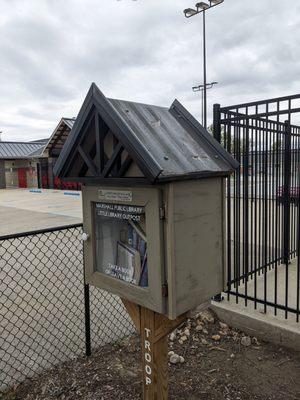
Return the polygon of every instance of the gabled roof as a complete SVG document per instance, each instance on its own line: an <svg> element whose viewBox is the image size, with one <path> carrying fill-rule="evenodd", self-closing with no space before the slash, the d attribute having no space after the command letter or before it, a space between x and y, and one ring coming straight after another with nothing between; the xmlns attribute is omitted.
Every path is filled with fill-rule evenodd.
<svg viewBox="0 0 300 400"><path fill-rule="evenodd" d="M27 155L30 157L43 157L43 154L45 145L42 145L42 146L33 151L29 154Z"/></svg>
<svg viewBox="0 0 300 400"><path fill-rule="evenodd" d="M75 118L67 118L63 117L58 124L51 136L48 140L45 147L44 152L48 151L49 152L49 156L58 156L74 124L75 120Z"/></svg>
<svg viewBox="0 0 300 400"><path fill-rule="evenodd" d="M40 142L0 142L0 159L23 159L32 158L36 157L41 156L44 146L44 144Z"/></svg>
<svg viewBox="0 0 300 400"><path fill-rule="evenodd" d="M185 179L208 176L227 175L239 165L232 157L199 123L176 99L168 110L168 108L120 100L106 98L93 82L77 118L55 166L54 172L58 177L81 178L69 174L71 162L76 162L74 155L78 150L81 157L83 157L91 171L93 180L103 181L109 175L103 175L102 171L97 168L99 154L95 155L95 165L89 155L85 154L80 144L83 140L83 136L88 134L87 125L91 113L96 113L104 122L109 129L132 158L150 182L171 181L177 179Z"/></svg>
<svg viewBox="0 0 300 400"><path fill-rule="evenodd" d="M44 139L33 140L28 143L39 143L41 145L46 145L46 144L49 140L49 138L42 138Z"/></svg>

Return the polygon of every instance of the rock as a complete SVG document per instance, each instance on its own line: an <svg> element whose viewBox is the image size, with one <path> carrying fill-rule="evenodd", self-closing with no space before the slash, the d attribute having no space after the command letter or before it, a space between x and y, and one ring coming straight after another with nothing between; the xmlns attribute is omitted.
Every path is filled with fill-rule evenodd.
<svg viewBox="0 0 300 400"><path fill-rule="evenodd" d="M249 347L251 344L251 338L247 336L243 336L241 339L241 344L246 347Z"/></svg>
<svg viewBox="0 0 300 400"><path fill-rule="evenodd" d="M235 356L233 352L230 356L230 358L233 358L231 359L235 358Z"/></svg>
<svg viewBox="0 0 300 400"><path fill-rule="evenodd" d="M169 351L168 354L169 357L175 354L174 351Z"/></svg>
<svg viewBox="0 0 300 400"><path fill-rule="evenodd" d="M178 357L180 358L180 363L184 363L185 361L184 357L182 356Z"/></svg>
<svg viewBox="0 0 300 400"><path fill-rule="evenodd" d="M185 335L184 334L181 338L182 343L183 342L187 341L188 337Z"/></svg>
<svg viewBox="0 0 300 400"><path fill-rule="evenodd" d="M178 342L178 343L182 345L183 343L183 342L180 338Z"/></svg>
<svg viewBox="0 0 300 400"><path fill-rule="evenodd" d="M176 354L172 354L174 355L171 355L170 359L170 363L172 364L176 364L180 362L180 356Z"/></svg>
<svg viewBox="0 0 300 400"><path fill-rule="evenodd" d="M219 324L221 329L224 330L228 330L229 328L227 324L220 321Z"/></svg>
<svg viewBox="0 0 300 400"><path fill-rule="evenodd" d="M209 334L208 333L207 329L203 329L203 333L205 334Z"/></svg>
<svg viewBox="0 0 300 400"><path fill-rule="evenodd" d="M221 336L219 335L212 335L212 339L215 341L219 341L221 338Z"/></svg>
<svg viewBox="0 0 300 400"><path fill-rule="evenodd" d="M195 314L194 312L193 319L197 320L197 319L201 318L201 312L196 312Z"/></svg>
<svg viewBox="0 0 300 400"><path fill-rule="evenodd" d="M184 331L184 335L188 337L190 336L190 331L187 327Z"/></svg>
<svg viewBox="0 0 300 400"><path fill-rule="evenodd" d="M235 342L239 341L239 334L237 332L233 332L232 337L233 337L233 341Z"/></svg>
<svg viewBox="0 0 300 400"><path fill-rule="evenodd" d="M213 314L209 310L205 310L205 311L200 312L200 317L203 322L205 322L213 324L215 321Z"/></svg>
<svg viewBox="0 0 300 400"><path fill-rule="evenodd" d="M170 335L169 339L171 340L169 341L174 341L176 338L176 332L172 332Z"/></svg>
<svg viewBox="0 0 300 400"><path fill-rule="evenodd" d="M203 323L201 319L197 319L196 323L198 324L196 325L200 325L203 326Z"/></svg>
<svg viewBox="0 0 300 400"><path fill-rule="evenodd" d="M199 332L203 330L203 326L201 325L197 325L195 329L198 333Z"/></svg>
<svg viewBox="0 0 300 400"><path fill-rule="evenodd" d="M203 338L202 337L201 342L203 345L208 345L209 344L207 340Z"/></svg>

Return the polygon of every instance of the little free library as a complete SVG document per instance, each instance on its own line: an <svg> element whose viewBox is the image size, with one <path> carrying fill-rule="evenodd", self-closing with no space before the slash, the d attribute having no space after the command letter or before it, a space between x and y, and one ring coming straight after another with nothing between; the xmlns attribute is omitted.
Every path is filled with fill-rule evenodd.
<svg viewBox="0 0 300 400"><path fill-rule="evenodd" d="M224 179L239 165L232 157L176 99L169 108L107 98L93 82L54 169L55 175L69 182L80 182L82 186L84 239L85 277L87 282L121 297L142 338L144 385L144 399L167 399L167 346L166 335L186 318L186 313L222 291L224 287L224 239L225 205Z"/></svg>

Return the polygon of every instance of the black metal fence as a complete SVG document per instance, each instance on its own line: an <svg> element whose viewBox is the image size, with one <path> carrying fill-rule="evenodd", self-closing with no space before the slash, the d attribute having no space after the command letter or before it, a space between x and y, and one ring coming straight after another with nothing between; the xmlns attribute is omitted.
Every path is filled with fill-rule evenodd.
<svg viewBox="0 0 300 400"><path fill-rule="evenodd" d="M245 305L257 307L261 304L265 313L271 307L276 315L281 309L286 319L291 312L299 321L299 262L294 259L299 252L299 196L300 192L299 175L300 149L300 127L292 124L292 118L296 112L300 112L299 103L300 95L292 96L226 107L214 106L214 136L240 163L240 167L231 178L227 180L227 288L228 298L234 295L237 303L243 297Z"/></svg>
<svg viewBox="0 0 300 400"><path fill-rule="evenodd" d="M90 354L91 350L107 343L116 341L134 332L134 327L122 304L118 298L106 292L85 284L83 270L83 251L81 238L82 228L81 224L0 237L0 391L59 363L84 354Z"/></svg>

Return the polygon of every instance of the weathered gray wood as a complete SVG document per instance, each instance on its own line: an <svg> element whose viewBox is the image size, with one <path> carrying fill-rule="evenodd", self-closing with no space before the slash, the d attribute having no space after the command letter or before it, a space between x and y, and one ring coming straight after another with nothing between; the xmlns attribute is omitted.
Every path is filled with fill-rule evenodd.
<svg viewBox="0 0 300 400"><path fill-rule="evenodd" d="M113 153L110 158L107 162L101 174L101 177L107 177L108 175L111 171L114 165L124 148L122 144L120 143L118 143L113 152Z"/></svg>
<svg viewBox="0 0 300 400"><path fill-rule="evenodd" d="M170 183L166 196L167 200L167 214L165 235L167 239L166 248L166 255L168 274L169 296L169 309L168 314L170 318L174 318L206 301L223 290L223 257L224 253L223 232L224 215L223 184L221 178L212 178L204 180Z"/></svg>
<svg viewBox="0 0 300 400"><path fill-rule="evenodd" d="M143 400L168 400L168 348L167 333L155 342L155 318L157 314L151 310L143 307L141 309L141 339L143 382Z"/></svg>
<svg viewBox="0 0 300 400"><path fill-rule="evenodd" d="M127 155L127 156L123 163L122 163L120 168L118 172L118 177L123 177L121 176L125 175L128 170L130 166L133 161L131 157L132 156Z"/></svg>
<svg viewBox="0 0 300 400"><path fill-rule="evenodd" d="M97 176L97 170L96 166L91 158L88 153L86 153L83 149L81 145L78 146L78 151L81 156L83 159L87 167L91 172L94 176Z"/></svg>
<svg viewBox="0 0 300 400"><path fill-rule="evenodd" d="M180 316L175 320L169 320L166 316L153 311L124 299L122 301L133 321L141 337L142 370L143 382L143 400L168 400L168 334L184 322L188 318L186 314Z"/></svg>
<svg viewBox="0 0 300 400"><path fill-rule="evenodd" d="M132 192L132 202L126 204L145 206L146 218L147 251L148 275L149 288L144 288L126 282L97 271L95 267L95 253L93 245L94 241L93 214L93 203L101 201L98 196L99 189L120 190L120 187L90 186L86 186L82 188L83 208L83 217L84 231L88 233L90 237L88 241L84 243L86 281L91 284L95 285L129 300L133 302L149 308L160 313L166 313L166 300L162 295L162 287L165 282L164 270L163 231L162 221L159 212L162 200L162 191L158 188L142 188L122 187L122 190ZM121 201L109 201L118 205Z"/></svg>
<svg viewBox="0 0 300 400"><path fill-rule="evenodd" d="M204 180L175 182L161 187L134 188L125 187L121 189L131 191L133 197L132 202L128 204L145 206L146 216L146 226L148 258L149 288L142 288L107 275L94 269L92 203L98 201L98 191L100 187L87 186L83 188L84 229L90 234L91 238L85 245L86 273L87 282L98 286L136 303L174 319L180 315L207 301L213 296L221 292L224 287L224 275L223 271L224 259L224 195L223 180L219 178L212 178ZM163 202L166 206L166 219L162 223L160 212L160 207ZM162 284L168 282L168 296L164 298L162 294ZM109 190L120 190L119 186Z"/></svg>

